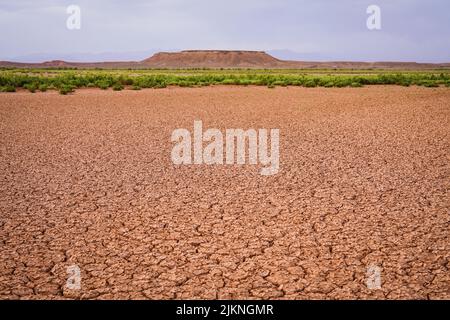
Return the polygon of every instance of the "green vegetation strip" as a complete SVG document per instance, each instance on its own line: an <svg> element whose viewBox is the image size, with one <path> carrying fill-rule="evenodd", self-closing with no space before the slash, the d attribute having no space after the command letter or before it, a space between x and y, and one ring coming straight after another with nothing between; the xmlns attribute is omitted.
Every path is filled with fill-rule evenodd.
<svg viewBox="0 0 450 320"><path fill-rule="evenodd" d="M255 72L251 70L241 71L233 73L228 70L210 70L206 72L185 71L179 70L179 73L169 72L165 73L139 72L135 70L97 71L75 70L57 70L35 73L30 70L2 70L0 74L0 92L12 92L21 87L31 92L51 90L57 90L62 94L72 93L76 88L96 87L105 90L111 88L117 91L124 89L138 90L142 88L163 88L168 86L195 87L213 85L251 85L266 86L270 88L277 86L330 87L359 87L367 85L397 85L406 86L415 85L429 87L437 87L441 85L450 86L450 72L414 72L362 74L331 74L292 73L288 71L284 74L266 72Z"/></svg>

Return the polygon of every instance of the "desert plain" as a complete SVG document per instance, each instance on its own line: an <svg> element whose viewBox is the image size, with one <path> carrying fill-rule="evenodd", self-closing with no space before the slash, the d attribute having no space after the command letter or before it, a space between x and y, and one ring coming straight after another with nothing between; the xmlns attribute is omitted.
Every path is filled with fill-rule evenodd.
<svg viewBox="0 0 450 320"><path fill-rule="evenodd" d="M0 299L394 299L450 299L450 164L450 90L446 88L371 86L360 88L333 88L212 86L197 88L172 87L134 91L83 89L67 96L53 91L33 93L0 93ZM280 132L280 171L273 176L260 176L258 165L174 165L171 160L171 132L177 128L191 128L196 119L211 128L278 128ZM81 288L75 289L66 286L69 266L77 266L81 273ZM367 285L369 268L379 269L380 285L374 289Z"/></svg>

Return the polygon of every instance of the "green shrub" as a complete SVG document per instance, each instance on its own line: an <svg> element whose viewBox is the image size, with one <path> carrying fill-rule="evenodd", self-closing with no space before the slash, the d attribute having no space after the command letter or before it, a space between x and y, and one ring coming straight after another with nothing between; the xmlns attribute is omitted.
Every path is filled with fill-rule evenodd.
<svg viewBox="0 0 450 320"><path fill-rule="evenodd" d="M128 85L132 85L134 84L134 80L132 78L128 77L123 77L119 78L120 83L125 86L125 85L130 86Z"/></svg>
<svg viewBox="0 0 450 320"><path fill-rule="evenodd" d="M225 85L231 85L236 84L236 80L234 79L224 79L221 83Z"/></svg>
<svg viewBox="0 0 450 320"><path fill-rule="evenodd" d="M15 87L10 85L8 85L0 87L0 92L16 92L16 88Z"/></svg>
<svg viewBox="0 0 450 320"><path fill-rule="evenodd" d="M329 70L307 70L235 69L213 70L201 68L185 70L134 70L130 71L120 70L76 70L65 68L47 70L33 69L10 69L0 69L0 90L5 92L7 85L11 88L24 88L32 92L39 90L43 91L53 89L59 90L65 86L69 86L73 89L84 87L97 87L102 89L128 87L135 90L142 88L163 88L169 85L184 87L194 87L219 84L240 85L256 85L272 87L278 86L333 87L356 87L368 85L400 85L404 86L415 85L434 87L441 85L450 86L450 75L449 71L399 72L374 70L370 71L347 70L342 72Z"/></svg>
<svg viewBox="0 0 450 320"><path fill-rule="evenodd" d="M407 80L403 80L405 81L401 81L399 84L402 86L409 87L411 84L411 82Z"/></svg>
<svg viewBox="0 0 450 320"><path fill-rule="evenodd" d="M337 81L335 84L335 86L339 88L346 87L347 85L348 84L344 81Z"/></svg>
<svg viewBox="0 0 450 320"><path fill-rule="evenodd" d="M193 87L194 85L195 84L189 81L181 81L177 84L181 87Z"/></svg>
<svg viewBox="0 0 450 320"><path fill-rule="evenodd" d="M48 86L46 84L43 84L39 85L39 91L44 92L46 92L48 90Z"/></svg>
<svg viewBox="0 0 450 320"><path fill-rule="evenodd" d="M120 91L124 89L124 86L121 84L114 84L112 88L113 88L114 91Z"/></svg>
<svg viewBox="0 0 450 320"><path fill-rule="evenodd" d="M63 95L67 95L68 93L72 93L74 91L72 86L68 85L64 85L59 88L59 93Z"/></svg>
<svg viewBox="0 0 450 320"><path fill-rule="evenodd" d="M440 86L436 83L430 80L426 81L423 81L419 84L425 87L436 87Z"/></svg>
<svg viewBox="0 0 450 320"><path fill-rule="evenodd" d="M245 79L240 81L240 85L247 86L251 84L252 84L251 80ZM206 83L202 82L202 85L206 85L204 84L208 85L207 81Z"/></svg>
<svg viewBox="0 0 450 320"><path fill-rule="evenodd" d="M168 85L164 82L162 82L157 84L153 87L156 88L166 88L167 86Z"/></svg>
<svg viewBox="0 0 450 320"><path fill-rule="evenodd" d="M272 85L277 86L287 86L287 83L286 82L281 80L276 80L278 81L274 81L272 84Z"/></svg>
<svg viewBox="0 0 450 320"><path fill-rule="evenodd" d="M304 85L306 87L316 87L317 85L315 81L313 80L309 80L305 82Z"/></svg>
<svg viewBox="0 0 450 320"><path fill-rule="evenodd" d="M99 82L98 80L95 84L97 87L103 90L105 90L109 88L109 83L107 81L101 80Z"/></svg>
<svg viewBox="0 0 450 320"><path fill-rule="evenodd" d="M27 83L29 84L24 84L26 85L22 86L30 92L33 93L35 93L38 88L38 86L34 83Z"/></svg>

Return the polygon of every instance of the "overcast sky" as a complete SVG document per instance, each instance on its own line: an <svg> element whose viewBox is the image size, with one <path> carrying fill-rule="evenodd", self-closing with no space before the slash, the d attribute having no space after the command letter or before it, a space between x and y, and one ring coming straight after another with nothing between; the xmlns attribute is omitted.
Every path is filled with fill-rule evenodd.
<svg viewBox="0 0 450 320"><path fill-rule="evenodd" d="M92 58L94 53L122 53L124 58L150 54L156 50L199 49L289 50L293 52L274 51L283 57L290 56L314 60L337 60L450 62L450 0L304 0L229 0L225 1L207 0L57 0L0 0L0 60L20 58L68 56ZM69 30L66 26L67 15L66 8L73 3L81 8L81 30ZM366 23L368 16L366 9L371 3L381 7L381 30L368 30Z"/></svg>

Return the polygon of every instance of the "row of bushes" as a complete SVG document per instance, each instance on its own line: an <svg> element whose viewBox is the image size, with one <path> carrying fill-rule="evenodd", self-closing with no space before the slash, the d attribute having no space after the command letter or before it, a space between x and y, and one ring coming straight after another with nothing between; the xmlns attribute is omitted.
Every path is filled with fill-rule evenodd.
<svg viewBox="0 0 450 320"><path fill-rule="evenodd" d="M58 90L62 94L70 93L77 88L90 87L104 89L112 88L118 91L127 87L137 90L141 88L162 88L173 85L183 87L205 86L217 84L232 85L262 85L272 88L276 86L333 87L360 87L366 85L400 85L405 86L416 85L430 87L436 87L440 85L450 86L450 74L409 73L403 74L353 75L297 75L289 74L285 75L265 74L201 74L185 75L171 74L137 75L133 76L120 74L90 73L86 74L68 73L62 73L54 75L40 75L20 74L9 72L0 73L0 91L12 92L19 88L23 88L33 92L37 91Z"/></svg>

